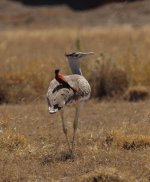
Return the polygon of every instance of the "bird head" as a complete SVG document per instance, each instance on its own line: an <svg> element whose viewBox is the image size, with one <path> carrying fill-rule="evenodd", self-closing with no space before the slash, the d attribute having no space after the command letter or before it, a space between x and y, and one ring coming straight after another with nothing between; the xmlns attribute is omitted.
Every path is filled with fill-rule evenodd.
<svg viewBox="0 0 150 182"><path fill-rule="evenodd" d="M88 55L92 55L95 53L93 52L72 52L74 53L66 54L65 53L66 58L70 61L71 60L77 60L84 57Z"/></svg>
<svg viewBox="0 0 150 182"><path fill-rule="evenodd" d="M60 69L55 69L55 75L57 75L60 71Z"/></svg>
<svg viewBox="0 0 150 182"><path fill-rule="evenodd" d="M77 74L82 75L82 72L80 66L80 61L79 63L80 58L82 58L88 55L92 55L95 53L91 52L76 52L69 54L65 54L66 57L73 74Z"/></svg>

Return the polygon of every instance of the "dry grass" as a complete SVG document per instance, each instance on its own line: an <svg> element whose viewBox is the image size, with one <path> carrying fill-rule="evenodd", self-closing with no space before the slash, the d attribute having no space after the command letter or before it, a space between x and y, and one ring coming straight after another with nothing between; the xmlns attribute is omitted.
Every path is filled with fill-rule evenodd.
<svg viewBox="0 0 150 182"><path fill-rule="evenodd" d="M148 136L137 134L132 134L128 135L124 133L126 131L124 130L119 130L115 131L111 131L111 134L108 135L105 140L104 145L109 146L113 145L117 145L117 146L122 148L126 150L131 150L144 149L150 147L150 138L149 134Z"/></svg>
<svg viewBox="0 0 150 182"><path fill-rule="evenodd" d="M91 75L90 76L90 81L92 88L93 93L92 91L93 96L101 98L102 97L110 97L121 96L127 89L129 85L129 81L127 76L127 72L120 67L121 66L116 64L118 63L112 61L110 58L105 57L105 55L101 53L97 58L96 62L95 67L92 71Z"/></svg>
<svg viewBox="0 0 150 182"><path fill-rule="evenodd" d="M128 87L138 85L148 87L150 82L150 57L148 53L149 51L150 38L149 27L144 27L136 29L127 26L125 27L118 27L109 29L100 27L94 28L79 29L80 30L66 28L56 29L57 28L46 30L16 30L0 32L0 90L0 103L7 102L15 103L27 101L27 102L32 100L38 96L45 94L50 80L54 77L53 73L55 68L60 67L65 75L68 73L68 66L63 55L67 52L73 51L79 49L85 51L93 51L96 53L95 57L88 57L82 64L84 74L90 82L93 88L93 96L104 97L102 96L107 96L111 97L117 95L123 95ZM87 64L83 63L86 61Z"/></svg>
<svg viewBox="0 0 150 182"><path fill-rule="evenodd" d="M150 177L150 160L149 156L150 148L149 144L150 140L150 127L149 123L150 119L149 111L150 103L149 101L135 103L133 104L121 101L109 102L104 101L100 103L94 100L89 101L81 113L78 132L77 131L76 152L75 158L69 158L65 137L63 133L59 114L53 115L49 115L47 111L47 106L46 102L26 105L4 105L0 107L0 113L3 113L3 119L7 120L7 126L2 128L3 132L0 133L0 181L42 181L46 182L51 181L106 181L148 181ZM71 136L72 130L72 117L73 107L69 107L65 113L67 117L69 136Z"/></svg>
<svg viewBox="0 0 150 182"><path fill-rule="evenodd" d="M109 29L97 27L78 30L65 28L60 29L40 30L23 30L0 32L0 103L20 103L17 105L4 104L0 106L0 181L4 182L9 181L14 182L19 181L96 181L143 181L148 182L150 179L150 159L149 155L150 149L150 114L149 112L150 104L149 100L146 100L149 93L150 71L150 57L148 54L150 42L150 38L149 27L143 27L136 30L130 27L119 28L119 27ZM38 99L44 97L50 80L54 77L53 73L55 68L61 67L63 73L68 74L68 66L63 57L64 52L69 52L77 49L96 52L95 57L90 57L82 62L83 72L85 76L91 84L93 97L122 97L129 96L141 98L141 96L146 94L144 102L131 103L119 100L101 101L92 100L86 104L81 114L77 135L76 154L74 158L70 158L64 136L62 130L59 114L52 115L48 115L47 103ZM69 138L72 133L72 117L73 107L69 107L66 111L69 133Z"/></svg>
<svg viewBox="0 0 150 182"><path fill-rule="evenodd" d="M144 86L132 86L134 87L130 87L126 92L124 96L124 99L130 101L135 101L144 100L148 99L149 95L149 90Z"/></svg>
<svg viewBox="0 0 150 182"><path fill-rule="evenodd" d="M121 173L115 168L111 168L104 166L106 167L101 167L98 169L97 169L89 174L87 174L81 177L81 182L96 182L94 181L99 182L123 182L127 181L127 176L125 178L125 174ZM128 179L128 180L135 181L135 179L132 178Z"/></svg>
<svg viewBox="0 0 150 182"><path fill-rule="evenodd" d="M5 149L10 151L23 149L27 146L27 142L25 136L22 135L8 130L8 131L3 133L3 131L0 135L0 146L1 150L4 149Z"/></svg>

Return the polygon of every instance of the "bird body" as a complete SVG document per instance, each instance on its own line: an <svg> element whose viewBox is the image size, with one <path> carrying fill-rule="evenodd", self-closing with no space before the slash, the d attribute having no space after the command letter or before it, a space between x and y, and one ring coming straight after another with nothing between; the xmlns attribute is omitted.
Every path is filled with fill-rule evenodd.
<svg viewBox="0 0 150 182"><path fill-rule="evenodd" d="M83 101L88 100L91 94L91 88L89 83L88 82L82 74L80 66L79 59L87 55L93 54L93 52L84 53L82 52L73 52L75 53L67 54L65 55L69 63L72 73L72 75L62 76L64 75L60 74L60 70L59 69L55 70L55 77L50 83L47 94L48 108L50 114L54 114L60 110L61 118L63 129L64 135L65 133L67 143L68 145L69 151L73 154L74 145L75 141L75 134L77 129L79 114ZM68 138L68 134L65 120L64 115L64 107L69 104L71 104L72 103L76 103L75 118L74 116L73 126L73 130L72 147L70 147L70 143Z"/></svg>
<svg viewBox="0 0 150 182"><path fill-rule="evenodd" d="M61 84L65 87L71 89L75 92L76 92L76 88L75 90L68 82L62 74L61 74L59 69L56 69L55 72L55 79Z"/></svg>
<svg viewBox="0 0 150 182"><path fill-rule="evenodd" d="M83 76L75 74L72 75L64 76L64 78L67 82L73 89L74 87L76 91L75 93L72 89L68 88L64 85L62 84L61 86L60 83L55 79L53 79L50 83L49 88L47 93L47 97L52 99L49 100L49 112L52 114L56 112L62 108L66 105L73 103L78 100L83 101L87 100L90 96L91 92L91 88L88 82Z"/></svg>

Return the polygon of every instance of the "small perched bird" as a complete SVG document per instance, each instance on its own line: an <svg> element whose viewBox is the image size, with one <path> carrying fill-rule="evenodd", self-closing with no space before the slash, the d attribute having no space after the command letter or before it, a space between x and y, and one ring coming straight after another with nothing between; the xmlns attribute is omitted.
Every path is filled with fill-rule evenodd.
<svg viewBox="0 0 150 182"><path fill-rule="evenodd" d="M61 84L65 87L71 89L75 92L76 92L76 89L75 89L70 85L62 74L60 74L60 69L56 69L55 72L55 79Z"/></svg>
<svg viewBox="0 0 150 182"><path fill-rule="evenodd" d="M67 143L68 145L69 151L73 154L75 143L75 135L77 130L79 114L81 109L84 102L84 101L88 100L91 94L91 89L90 85L83 75L81 71L79 59L88 55L90 55L95 54L92 52L73 52L75 53L67 54L65 55L67 59L72 72L72 74L63 76L64 75L60 74L60 70L58 69L55 70L55 79L53 79L50 83L47 94L48 108L50 114L54 114L60 110L61 118L63 129L64 135L65 133ZM68 138L68 132L64 115L64 109L66 105L71 104L71 103L75 103L75 109L76 107L75 114L73 124L73 135L72 139L71 146Z"/></svg>

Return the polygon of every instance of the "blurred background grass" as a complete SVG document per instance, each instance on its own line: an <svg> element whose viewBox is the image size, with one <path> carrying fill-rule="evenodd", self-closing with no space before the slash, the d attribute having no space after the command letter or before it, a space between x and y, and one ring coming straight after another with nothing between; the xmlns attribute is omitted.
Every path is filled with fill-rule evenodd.
<svg viewBox="0 0 150 182"><path fill-rule="evenodd" d="M30 102L40 96L44 99L50 80L54 78L54 69L60 67L63 74L70 74L69 68L64 56L65 52L70 52L79 50L84 51L95 51L95 56L87 58L81 62L81 64L84 76L88 79L92 87L92 96L99 98L107 97L124 98L125 95L130 93L131 88L134 87L135 92L146 92L147 96L149 92L150 76L150 56L148 53L150 45L150 27L146 26L136 29L136 30L130 26L107 28L98 27L78 30L67 28L41 30L30 30L30 32L24 29L7 31L1 31L0 44L0 103L9 103Z"/></svg>

